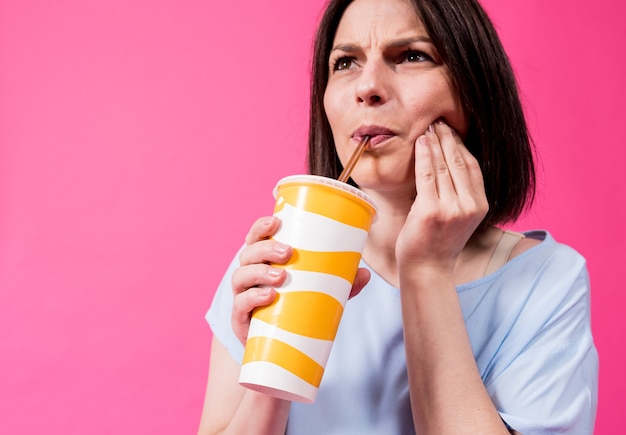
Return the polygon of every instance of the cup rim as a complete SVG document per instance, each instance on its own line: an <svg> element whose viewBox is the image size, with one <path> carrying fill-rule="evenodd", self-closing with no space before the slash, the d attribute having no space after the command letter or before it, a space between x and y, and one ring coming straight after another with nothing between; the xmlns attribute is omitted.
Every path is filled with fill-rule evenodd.
<svg viewBox="0 0 626 435"><path fill-rule="evenodd" d="M298 182L308 182L338 188L363 200L373 208L374 212L374 216L376 216L378 211L375 203L365 192L347 183L331 178L317 175L305 174L299 174L287 176L279 180L273 190L273 195L275 199L278 194L278 187L284 184Z"/></svg>

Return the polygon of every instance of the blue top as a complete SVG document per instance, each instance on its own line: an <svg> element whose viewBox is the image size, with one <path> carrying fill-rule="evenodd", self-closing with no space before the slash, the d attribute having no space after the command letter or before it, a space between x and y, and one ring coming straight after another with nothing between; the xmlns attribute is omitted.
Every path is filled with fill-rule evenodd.
<svg viewBox="0 0 626 435"><path fill-rule="evenodd" d="M476 362L486 389L503 418L510 426L525 435L557 433L592 434L596 414L598 358L590 330L590 301L588 276L585 259L572 249L555 241L548 233L536 231L525 235L544 240L510 261L497 271L478 280L458 286L457 290ZM347 303L329 360L314 404L292 403L287 430L289 434L413 434L405 356L399 291L370 269L372 273L371 280L358 296ZM236 258L227 270L206 316L214 334L239 363L243 357L243 347L231 329L232 292L231 276L238 263Z"/></svg>

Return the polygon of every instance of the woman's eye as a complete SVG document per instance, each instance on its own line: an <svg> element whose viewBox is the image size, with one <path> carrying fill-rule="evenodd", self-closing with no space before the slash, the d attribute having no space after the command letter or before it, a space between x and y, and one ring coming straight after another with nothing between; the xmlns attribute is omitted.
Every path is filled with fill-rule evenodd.
<svg viewBox="0 0 626 435"><path fill-rule="evenodd" d="M405 62L419 62L432 61L432 58L424 52L415 50L409 50L404 53L403 60Z"/></svg>
<svg viewBox="0 0 626 435"><path fill-rule="evenodd" d="M354 63L352 58L347 57L343 57L338 59L337 60L334 64L334 70L343 70L352 68Z"/></svg>

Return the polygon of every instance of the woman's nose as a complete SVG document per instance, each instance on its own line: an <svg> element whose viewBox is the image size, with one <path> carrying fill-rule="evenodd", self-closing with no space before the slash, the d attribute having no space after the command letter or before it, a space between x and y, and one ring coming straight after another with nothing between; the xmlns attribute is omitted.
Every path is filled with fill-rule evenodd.
<svg viewBox="0 0 626 435"><path fill-rule="evenodd" d="M373 105L379 105L385 103L388 97L387 83L384 66L375 61L369 61L363 66L356 85L356 98L358 104Z"/></svg>

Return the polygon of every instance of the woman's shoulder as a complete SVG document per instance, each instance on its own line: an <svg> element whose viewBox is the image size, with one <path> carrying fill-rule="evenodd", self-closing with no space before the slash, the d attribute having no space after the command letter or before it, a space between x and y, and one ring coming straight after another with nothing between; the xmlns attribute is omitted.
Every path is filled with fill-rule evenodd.
<svg viewBox="0 0 626 435"><path fill-rule="evenodd" d="M460 299L466 313L477 311L482 307L481 313L488 312L505 322L510 320L523 330L529 329L524 333L517 332L531 339L536 332L531 329L550 324L557 317L568 311L571 316L582 318L588 317L590 293L589 278L584 257L568 245L558 242L546 231L530 231L523 234L534 241L531 246L506 263L502 268L480 280L458 288Z"/></svg>
<svg viewBox="0 0 626 435"><path fill-rule="evenodd" d="M548 232L543 231L528 231L523 233L526 237L518 243L525 243L502 269L494 282L498 282L505 287L509 287L512 283L532 290L536 297L545 301L546 298L556 300L584 297L588 290L588 272L585 258L577 251L569 245L559 242ZM578 296L571 294L578 292Z"/></svg>
<svg viewBox="0 0 626 435"><path fill-rule="evenodd" d="M520 232L520 238L505 264L493 272L476 281L465 284L458 287L460 291L472 289L485 286L490 287L520 287L553 285L552 281L559 281L563 283L581 278L586 275L586 261L584 257L569 245L558 242L548 231L542 230Z"/></svg>
<svg viewBox="0 0 626 435"><path fill-rule="evenodd" d="M576 263L585 263L585 260L581 254L572 247L555 239L550 232L543 230L532 230L521 232L524 236L512 250L510 258L512 260L518 257L523 257L527 256L531 259L536 259L543 261L548 257L553 260L561 260L572 265L572 261L576 260Z"/></svg>

